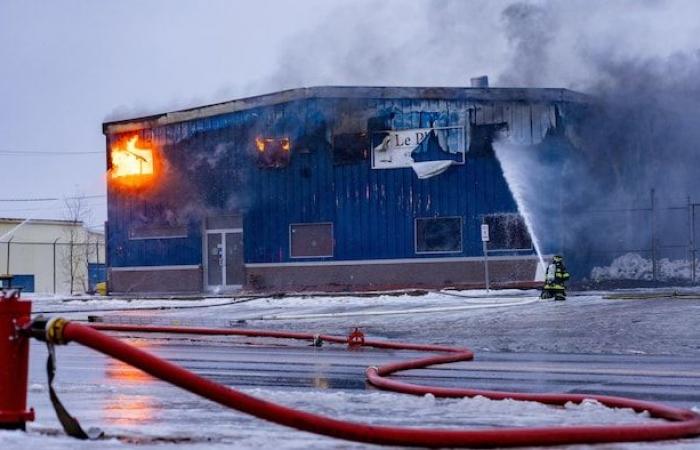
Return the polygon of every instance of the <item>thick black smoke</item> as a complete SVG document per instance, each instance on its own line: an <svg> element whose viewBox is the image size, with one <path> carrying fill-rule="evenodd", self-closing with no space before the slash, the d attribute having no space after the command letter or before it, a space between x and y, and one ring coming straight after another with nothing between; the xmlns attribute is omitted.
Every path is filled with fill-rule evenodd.
<svg viewBox="0 0 700 450"><path fill-rule="evenodd" d="M526 207L533 217L533 228L548 252L563 251L574 260L580 277L587 276L594 265L605 265L626 252L637 252L645 258L685 258L691 234L687 209L667 209L700 201L700 186L697 167L700 162L700 58L698 50L700 3L690 0L578 0L556 1L461 0L357 2L340 7L317 28L301 34L289 42L279 62L280 69L250 89L257 92L312 85L372 85L467 86L469 77L487 73L497 87L566 87L590 95L590 105L580 110L562 108L560 127L530 151L513 151L511 156ZM650 213L653 189L655 214Z"/></svg>
<svg viewBox="0 0 700 450"><path fill-rule="evenodd" d="M532 217L533 226L547 252L563 252L571 256L580 276L587 277L593 266L609 264L613 259L628 253L636 253L649 260L654 259L657 268L643 278L672 278L678 274L661 274L664 265L688 256L693 235L691 203L700 201L699 165L700 161L700 83L700 53L694 48L664 56L628 55L614 51L579 47L572 50L585 66L589 78L579 82L578 89L590 95L588 107L564 115L562 128L537 146L528 149L514 148L502 142L500 156L514 176L525 208ZM545 5L535 6L529 3L516 3L504 9L503 16L509 41L519 53L499 79L510 84L534 85L538 66L543 77L552 76L552 53L548 49L557 39L556 31L566 26ZM669 7L666 2L648 2L647 8Z"/></svg>

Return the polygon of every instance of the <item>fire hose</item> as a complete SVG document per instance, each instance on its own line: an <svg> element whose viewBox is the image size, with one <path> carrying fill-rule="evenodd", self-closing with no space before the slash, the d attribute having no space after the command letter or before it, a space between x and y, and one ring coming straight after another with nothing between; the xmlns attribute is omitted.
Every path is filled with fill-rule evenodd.
<svg viewBox="0 0 700 450"><path fill-rule="evenodd" d="M155 377L220 404L268 421L305 431L347 440L374 444L431 447L505 447L670 440L700 435L700 415L692 411L649 402L614 396L566 394L537 394L423 386L393 380L386 377L404 370L425 368L433 365L473 360L474 354L468 349L434 345L412 344L365 339L358 329L349 337L266 330L96 324L88 326L59 319L37 319L32 324L30 333L33 337L55 344L78 343L128 364ZM437 397L455 398L481 396L494 400L509 399L557 405L594 400L611 408L630 408L637 412L647 412L650 417L666 421L642 424L521 428L473 429L459 430L379 426L345 421L298 410L255 397L214 382L104 333L101 331L137 332L278 338L320 341L385 349L426 351L444 354L368 368L366 374L368 381L377 388L415 395L431 394Z"/></svg>

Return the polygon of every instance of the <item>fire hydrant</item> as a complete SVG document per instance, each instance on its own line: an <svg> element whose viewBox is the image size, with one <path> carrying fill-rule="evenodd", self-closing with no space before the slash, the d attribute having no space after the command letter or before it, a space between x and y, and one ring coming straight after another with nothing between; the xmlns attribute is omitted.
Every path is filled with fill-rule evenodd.
<svg viewBox="0 0 700 450"><path fill-rule="evenodd" d="M0 294L0 429L25 429L26 422L34 420L34 409L27 410L28 361L29 353L29 337L23 334L21 329L30 323L31 302L20 300L20 291L15 289L1 289Z"/></svg>

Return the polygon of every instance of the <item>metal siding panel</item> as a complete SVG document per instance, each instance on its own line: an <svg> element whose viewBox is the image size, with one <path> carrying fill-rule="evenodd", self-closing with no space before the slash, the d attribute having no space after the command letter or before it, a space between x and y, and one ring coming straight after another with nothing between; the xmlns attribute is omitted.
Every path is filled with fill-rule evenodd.
<svg viewBox="0 0 700 450"><path fill-rule="evenodd" d="M242 161L240 170L246 173L244 185L251 197L250 207L245 217L245 258L247 262L288 261L288 223L332 221L335 225L335 259L388 258L414 257L414 217L459 215L464 217L464 255L480 255L478 224L480 215L497 210L512 210L514 203L496 160L468 159L465 165L453 167L441 176L419 181L411 169L372 170L369 163L335 167L326 142L314 141L309 155L294 153L288 169L262 170L255 167L250 132L257 123L275 134L287 134L295 140L336 115L335 100L314 99L194 121L144 131L144 136L149 136L175 150L174 143L190 138L198 132L206 134L201 144L210 151L220 142L231 139L236 157ZM108 206L110 258L113 266L155 264L199 264L201 260L201 233L193 228L188 239L180 241L128 241L128 228L144 210L144 203L112 192ZM394 129L428 127L432 116L440 125L467 126L467 101L385 99L365 101L363 105L374 110L376 115L396 110ZM497 104L482 109L477 118L481 121L499 121L510 116L512 134L523 136L524 109ZM234 168L226 166L213 173L211 177L229 179L234 173ZM537 133L545 127L542 119L546 114L534 113L532 125ZM213 192L216 203L223 205L227 198L227 191ZM311 178L301 177L300 170L305 167L311 168ZM304 117L294 136L295 119ZM227 127L232 128L224 133L213 132ZM452 136L449 145L456 145Z"/></svg>
<svg viewBox="0 0 700 450"><path fill-rule="evenodd" d="M407 239L406 239L409 229L405 220L397 219L396 217L393 219L401 224L396 231L395 238L400 247L400 257L406 256L408 250L409 251ZM406 178L407 169L388 169L383 172L394 172L394 179L397 180L401 184L403 188L411 188L410 179ZM393 124L393 128L398 129L407 128L407 120L404 114L397 114L394 119ZM395 104L391 99L384 102L383 107L385 111L392 109ZM409 210L402 217L410 219L413 215L413 211Z"/></svg>
<svg viewBox="0 0 700 450"><path fill-rule="evenodd" d="M381 234L375 238L382 241L382 252L380 256L383 258L389 258L393 257L397 254L402 232L396 217L400 217L402 208L397 194L396 183L396 171L390 170L375 170L381 178L381 188L383 195L383 201L380 210L382 214L381 221L378 225L378 233ZM373 111L378 111L379 101L372 101L366 106ZM371 168L371 161L368 162Z"/></svg>

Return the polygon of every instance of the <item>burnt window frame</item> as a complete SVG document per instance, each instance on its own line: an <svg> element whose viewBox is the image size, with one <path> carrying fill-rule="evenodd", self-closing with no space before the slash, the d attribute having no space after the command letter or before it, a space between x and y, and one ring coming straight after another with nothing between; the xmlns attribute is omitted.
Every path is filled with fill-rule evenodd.
<svg viewBox="0 0 700 450"><path fill-rule="evenodd" d="M464 250L464 217L460 216L431 216L429 217L414 217L414 253L418 255L429 254L461 254ZM450 220L459 219L459 229L460 233L459 238L459 250L429 250L421 251L418 247L418 221L423 220Z"/></svg>
<svg viewBox="0 0 700 450"><path fill-rule="evenodd" d="M371 132L362 131L352 133L333 133L331 142L332 160L333 166L345 166L363 164L367 161L372 159L371 136ZM340 162L336 157L336 147L337 149L336 138L340 136L357 136L358 141L362 141L365 147L366 154L361 159L359 158Z"/></svg>
<svg viewBox="0 0 700 450"><path fill-rule="evenodd" d="M482 216L482 224L488 224L489 226L489 240L487 243L487 251L495 253L522 252L529 252L534 251L534 243L526 224L525 219L520 213L504 213L496 213L486 214ZM515 215L519 216L522 223L523 228L527 234L530 244L530 248L507 248L501 247L495 248L491 246L493 241L492 236L492 225L486 222L487 218L510 216L511 215Z"/></svg>
<svg viewBox="0 0 700 450"><path fill-rule="evenodd" d="M282 170L288 168L292 163L292 139L288 137L278 137L258 136L253 139L253 143L255 154L256 167L260 170ZM258 141L261 140L267 145L271 143L282 148L282 141L287 141L289 148L286 152L287 156L285 165L269 165L261 163L265 150L260 151Z"/></svg>
<svg viewBox="0 0 700 450"><path fill-rule="evenodd" d="M299 223L290 223L288 228L289 242L288 248L289 254L289 259L298 259L321 258L333 258L335 254L335 239L334 222L301 222ZM301 227L306 226L318 226L321 225L326 225L330 226L330 231L331 253L328 255L295 256L294 256L293 252L293 248L292 241L294 233L293 232L293 228L297 226Z"/></svg>

